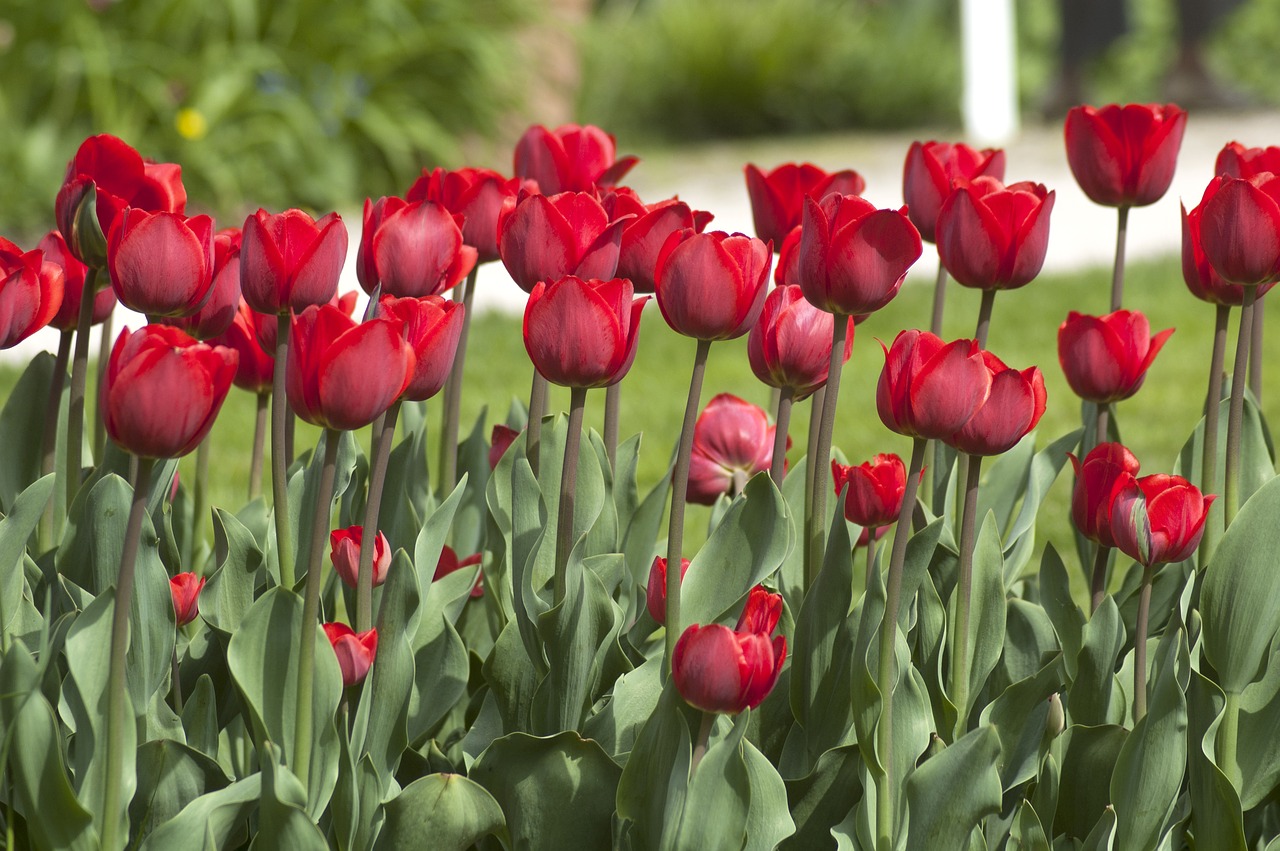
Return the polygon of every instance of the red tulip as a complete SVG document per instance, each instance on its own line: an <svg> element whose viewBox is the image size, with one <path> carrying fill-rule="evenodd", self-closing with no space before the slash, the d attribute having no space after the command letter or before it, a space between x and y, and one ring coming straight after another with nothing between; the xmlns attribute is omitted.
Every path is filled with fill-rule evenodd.
<svg viewBox="0 0 1280 851"><path fill-rule="evenodd" d="M339 308L326 304L308 308L293 318L286 374L286 389L291 407L300 418L311 424L332 429L353 430L370 424L401 396L413 376L414 362L413 348L403 338L403 321L384 315L358 324Z"/></svg>
<svg viewBox="0 0 1280 851"><path fill-rule="evenodd" d="M894 523L898 518L905 491L906 471L903 461L897 454L879 454L859 465L843 465L832 459L832 475L836 494L846 491L845 516L847 520L868 530Z"/></svg>
<svg viewBox="0 0 1280 851"><path fill-rule="evenodd" d="M756 321L763 307L772 255L771 245L744 235L719 232L697 233L690 228L671 234L659 254L655 272L656 294L659 307L669 326L682 335L708 341L732 339L746 333Z"/></svg>
<svg viewBox="0 0 1280 851"><path fill-rule="evenodd" d="M961 285L983 289L1015 289L1033 280L1042 268L1048 246L1049 222L1055 194L1040 184L1025 182L1005 186L993 177L981 177L971 181L958 181L942 206L937 219L938 256L947 270Z"/></svg>
<svg viewBox="0 0 1280 851"><path fill-rule="evenodd" d="M0 349L10 348L49 324L55 317L64 299L64 270L58 263L45 261L42 250L23 252L19 247L0 237Z"/></svg>
<svg viewBox="0 0 1280 851"><path fill-rule="evenodd" d="M766 633L736 632L720 624L702 626L695 624L686 629L676 644L672 661L672 676L683 699L692 706L707 712L734 714L759 705L774 687L786 656L786 641L782 635L771 639Z"/></svg>
<svg viewBox="0 0 1280 851"><path fill-rule="evenodd" d="M1248 148L1234 141L1225 146L1219 153L1215 161L1214 174L1247 179L1263 172L1280 173L1280 147L1273 146Z"/></svg>
<svg viewBox="0 0 1280 851"><path fill-rule="evenodd" d="M760 239L779 247L790 230L800 224L805 198L821 201L827 194L859 195L865 190L865 180L854 170L845 170L829 173L814 165L786 163L767 173L752 164L746 165L744 170L756 234Z"/></svg>
<svg viewBox="0 0 1280 851"><path fill-rule="evenodd" d="M829 194L821 202L805 199L799 259L800 284L808 301L824 311L847 315L869 314L887 305L897 294L909 268L922 254L922 241L904 211L879 210L860 196Z"/></svg>
<svg viewBox="0 0 1280 851"><path fill-rule="evenodd" d="M308 306L325 304L334 297L347 249L347 230L337 213L331 213L318 220L295 208L274 215L260 209L246 220L243 230L241 257L241 281L245 299L258 312L273 314L301 311Z"/></svg>
<svg viewBox="0 0 1280 851"><path fill-rule="evenodd" d="M150 324L133 333L125 328L117 339L109 359L100 403L107 434L124 449L140 457L159 458L179 457L193 450L207 435L231 385L239 358L232 349L200 343L177 328Z"/></svg>
<svg viewBox="0 0 1280 851"><path fill-rule="evenodd" d="M522 190L520 199L513 205L505 206L499 216L498 245L502 261L514 281L528 293L537 283L554 281L567 276L605 280L614 277L618 260L621 236L625 221L611 221L600 201L592 194L567 192L549 196L528 193Z"/></svg>
<svg viewBox="0 0 1280 851"><path fill-rule="evenodd" d="M278 336L278 317L274 314L266 314L260 313L254 310L254 326L257 336L258 343L267 353L273 353L277 350ZM358 297L357 291L349 291L340 295L335 293L328 304L339 309L344 315L354 318L354 312Z"/></svg>
<svg viewBox="0 0 1280 851"><path fill-rule="evenodd" d="M1077 529L1084 537L1105 547L1115 547L1115 541L1111 531L1111 504L1116 485L1122 475L1136 475L1140 466L1136 457L1120 443L1100 443L1089 452L1082 463L1073 455L1069 455L1076 475L1072 498L1072 520Z"/></svg>
<svg viewBox="0 0 1280 851"><path fill-rule="evenodd" d="M1179 476L1156 474L1136 479L1131 473L1122 473L1116 483L1111 502L1110 524L1116 547L1146 567L1158 564L1180 562L1192 556L1199 545L1209 509L1216 496L1202 494L1197 487Z"/></svg>
<svg viewBox="0 0 1280 851"><path fill-rule="evenodd" d="M231 324L223 334L214 339L210 343L230 348L238 353L239 363L233 383L238 387L256 393L271 392L274 372L274 356L259 345L257 325L265 319L275 320L274 316L270 317L257 313L241 298Z"/></svg>
<svg viewBox="0 0 1280 851"><path fill-rule="evenodd" d="M722 495L731 492L736 474L749 477L770 468L776 428L770 424L764 410L731 394L722 393L712 399L697 418L694 430L687 491L687 501L698 504L711 505Z"/></svg>
<svg viewBox="0 0 1280 851"><path fill-rule="evenodd" d="M525 347L536 369L550 382L564 386L582 388L602 387L619 382L631 367L637 350L640 316L648 296L633 299L631 283L625 279L585 280L570 276L549 284L538 282L526 305L523 328Z"/></svg>
<svg viewBox="0 0 1280 851"><path fill-rule="evenodd" d="M1072 172L1085 194L1097 204L1115 207L1145 206L1159 200L1170 187L1186 123L1186 112L1175 105L1112 105L1101 107L1077 106L1068 112L1064 128L1068 162Z"/></svg>
<svg viewBox="0 0 1280 851"><path fill-rule="evenodd" d="M380 284L384 294L402 297L419 297L439 294L455 286L468 275L477 263L478 253L475 248L464 244L460 218L441 205L432 201L407 202L398 196L365 200L363 212L363 235L358 251L356 268L358 280L365 292L371 294Z"/></svg>
<svg viewBox="0 0 1280 851"><path fill-rule="evenodd" d="M497 240L497 224L500 211L507 199L515 200L520 184L518 179L505 177L490 169L464 168L453 171L437 168L430 172L426 172L410 187L405 197L408 202L428 200L442 205L451 213L464 219L461 226L464 244L477 250L479 263L491 262L499 259Z"/></svg>
<svg viewBox="0 0 1280 851"><path fill-rule="evenodd" d="M1220 176L1211 181L1198 208L1201 244L1209 264L1226 282L1246 286L1270 283L1280 279L1280 175L1264 172L1247 179Z"/></svg>
<svg viewBox="0 0 1280 851"><path fill-rule="evenodd" d="M777 287L768 294L759 318L749 334L747 352L750 365L757 378L769 386L793 388L795 399L803 399L827 382L835 317L807 302L799 286L783 285ZM848 326L842 359L847 362L851 354L854 336L854 319L841 318Z"/></svg>
<svg viewBox="0 0 1280 851"><path fill-rule="evenodd" d="M464 304L433 295L420 298L396 298L385 295L380 303L387 314L403 322L406 339L412 348L415 362L410 382L403 395L404 400L423 401L439 393L448 378L453 365L462 330L465 309Z"/></svg>
<svg viewBox="0 0 1280 851"><path fill-rule="evenodd" d="M976 150L962 143L953 144L935 141L921 142L912 142L904 166L904 199L909 217L924 241L935 242L936 224L939 210L951 191L953 181L957 179L971 180L987 175L1003 182L1005 169L1005 154L1003 150L993 149Z"/></svg>
<svg viewBox="0 0 1280 851"><path fill-rule="evenodd" d="M73 331L77 327L81 297L88 268L72 255L61 233L55 229L46 234L37 245L37 249L43 252L44 261L61 266L63 270L63 294L60 306L48 325L63 331ZM109 287L104 287L95 294L90 325L101 324L113 312L117 302L114 291Z"/></svg>
<svg viewBox="0 0 1280 851"><path fill-rule="evenodd" d="M1010 368L988 351L982 351L983 360L990 373L990 393L971 418L946 442L962 452L978 456L998 455L1012 448L1037 425L1045 409L1046 395L1042 374L1036 366L1022 371Z"/></svg>
<svg viewBox="0 0 1280 851"><path fill-rule="evenodd" d="M665 625L666 607L666 581L668 562L666 558L659 556L654 559L649 573L646 591L646 607L651 618L660 625ZM681 583L686 574L691 560L681 558Z"/></svg>
<svg viewBox="0 0 1280 851"><path fill-rule="evenodd" d="M206 582L205 577L200 577L191 572L184 572L173 577L169 580L177 627L182 627L195 620L199 613L198 597Z"/></svg>
<svg viewBox="0 0 1280 851"><path fill-rule="evenodd" d="M331 558L335 571L345 584L352 588L357 588L361 550L363 543L363 526L356 525L343 529L332 530L330 536ZM388 540L380 530L374 540L374 552L372 566L372 585L376 587L384 584L392 559L392 553Z"/></svg>
<svg viewBox="0 0 1280 851"><path fill-rule="evenodd" d="M153 316L190 315L203 306L211 294L213 278L213 221L207 216L187 218L179 214L126 208L117 218L108 236L107 257L112 285L120 302L130 309Z"/></svg>
<svg viewBox="0 0 1280 851"><path fill-rule="evenodd" d="M659 254L668 237L673 233L687 228L701 233L713 217L709 212L692 210L688 205L674 198L647 205L631 190L622 186L605 198L605 205L614 221L631 215L623 229L616 277L631 279L636 292L651 293L655 290L655 273Z"/></svg>
<svg viewBox="0 0 1280 851"><path fill-rule="evenodd" d="M1196 207L1190 213L1181 205L1182 219L1182 263L1183 279L1191 293L1200 299L1214 304L1239 307L1243 304L1245 287L1228 283L1214 270L1204 253L1200 236L1201 207ZM1276 282L1267 282L1258 286L1257 296L1261 297L1274 286Z"/></svg>
<svg viewBox="0 0 1280 851"><path fill-rule="evenodd" d="M616 159L616 143L613 136L592 125L566 124L552 131L540 125L531 126L517 143L514 156L514 172L517 177L535 180L541 193L549 195L567 191L592 192L598 187L609 188L622 178L639 160L632 156Z"/></svg>
<svg viewBox="0 0 1280 851"><path fill-rule="evenodd" d="M987 398L991 389L991 373L975 340L962 339L946 344L930 332L907 330L898 334L891 347L885 350L885 364L878 382L876 402L879 415L883 423L894 432L912 437L948 440L968 422Z"/></svg>
<svg viewBox="0 0 1280 851"><path fill-rule="evenodd" d="M771 637L783 612L783 599L781 594L771 593L764 586L757 584L750 591L735 629L739 633L752 633Z"/></svg>
<svg viewBox="0 0 1280 851"><path fill-rule="evenodd" d="M495 468L506 451L518 436L520 432L501 423L495 423L491 431L490 447L488 457L489 467L491 471Z"/></svg>
<svg viewBox="0 0 1280 851"><path fill-rule="evenodd" d="M1129 398L1141 387L1148 369L1174 329L1167 329L1151 337L1148 319L1139 311L1120 310L1104 316L1097 317L1071 312L1059 328L1058 339L1059 361L1071 389L1084 400L1104 404Z"/></svg>
<svg viewBox="0 0 1280 851"><path fill-rule="evenodd" d="M460 561L452 547L444 545L433 576L433 582L456 571L481 564L483 560L483 554L478 552ZM483 579L483 572L480 571L469 594L470 598L477 598L483 596L484 592Z"/></svg>
<svg viewBox="0 0 1280 851"><path fill-rule="evenodd" d="M376 629L357 634L350 626L340 623L324 623L323 629L332 646L338 661L344 688L358 684L364 680L376 656L378 638Z"/></svg>
<svg viewBox="0 0 1280 851"><path fill-rule="evenodd" d="M213 265L212 284L207 301L194 313L185 315L159 318L160 322L180 328L198 339L209 340L224 335L233 322L242 299L240 284L240 250L241 238L239 229L231 228L216 232L213 242Z"/></svg>

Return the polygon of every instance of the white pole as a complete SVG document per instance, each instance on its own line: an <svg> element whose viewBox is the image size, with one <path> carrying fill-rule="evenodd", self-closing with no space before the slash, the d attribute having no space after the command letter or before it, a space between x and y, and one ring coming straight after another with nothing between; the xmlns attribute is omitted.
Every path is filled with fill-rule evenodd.
<svg viewBox="0 0 1280 851"><path fill-rule="evenodd" d="M1012 140L1019 128L1014 7L1013 0L961 0L963 71L963 93L962 106L966 135L977 144L1003 144Z"/></svg>

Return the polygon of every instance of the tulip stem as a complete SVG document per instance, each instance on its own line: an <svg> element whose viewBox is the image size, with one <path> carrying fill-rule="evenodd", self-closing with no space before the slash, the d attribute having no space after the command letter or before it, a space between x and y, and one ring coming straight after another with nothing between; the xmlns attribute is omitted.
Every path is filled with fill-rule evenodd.
<svg viewBox="0 0 1280 851"><path fill-rule="evenodd" d="M993 305L997 290L993 289L984 289L982 293L975 333L975 338L980 348L986 350Z"/></svg>
<svg viewBox="0 0 1280 851"><path fill-rule="evenodd" d="M825 385L818 388L810 398L811 402L807 441L807 452L816 446L821 420L821 411L825 402L826 389ZM812 511L814 468L812 453L807 456L804 497L805 517L811 516ZM811 542L806 530L802 538L803 562L807 567L810 559Z"/></svg>
<svg viewBox="0 0 1280 851"><path fill-rule="evenodd" d="M1216 753L1218 765L1237 792L1242 788L1242 776L1238 761L1238 747L1240 706L1238 693L1227 691L1225 695L1225 702L1221 721L1218 732Z"/></svg>
<svg viewBox="0 0 1280 851"><path fill-rule="evenodd" d="M259 392L256 397L256 407L255 428L253 440L249 481L249 499L253 501L261 492L265 434L267 422L268 405L270 394L266 392Z"/></svg>
<svg viewBox="0 0 1280 851"><path fill-rule="evenodd" d="M1096 404L1096 413L1094 442L1094 446L1108 441L1109 435L1110 403L1105 403Z"/></svg>
<svg viewBox="0 0 1280 851"><path fill-rule="evenodd" d="M698 735L692 753L689 774L693 777L708 748L710 736L714 727L716 715L710 712L702 711Z"/></svg>
<svg viewBox="0 0 1280 851"><path fill-rule="evenodd" d="M210 441L207 434L195 451L195 469L192 486L192 503L193 507L190 528L185 540L182 561L184 569L200 574L202 573L196 560L204 540L204 515L209 512L207 482L209 474Z"/></svg>
<svg viewBox="0 0 1280 851"><path fill-rule="evenodd" d="M1249 377L1249 387L1253 394L1257 403L1261 406L1263 355L1264 311L1265 302L1260 300L1255 302L1251 330Z"/></svg>
<svg viewBox="0 0 1280 851"><path fill-rule="evenodd" d="M184 704L183 700L179 661L178 657L177 648L175 643L171 661L171 692L174 710L177 715L181 716Z"/></svg>
<svg viewBox="0 0 1280 851"><path fill-rule="evenodd" d="M672 480L672 494L667 553L668 565L676 565L676 569L668 569L666 576L666 602L664 670L669 672L676 642L682 630L680 617L681 573L679 569L683 551L684 516L694 429L700 402L705 371L711 340L698 340Z"/></svg>
<svg viewBox="0 0 1280 851"><path fill-rule="evenodd" d="M401 403L397 401L385 412L376 419L372 427L374 435L374 447L362 531L356 593L355 632L366 633L372 626L373 563L379 529L380 505L383 493L387 468Z"/></svg>
<svg viewBox="0 0 1280 851"><path fill-rule="evenodd" d="M80 486L85 408L85 397L88 361L89 337L93 305L97 289L98 269L90 267L87 272L81 295L81 300L74 345L69 396L66 453L66 475L64 506L66 515ZM101 371L106 369L106 363L100 365Z"/></svg>
<svg viewBox="0 0 1280 851"><path fill-rule="evenodd" d="M123 544L113 611L107 690L107 741L101 843L103 849L121 848L123 837L118 841L121 812L126 803L121 800L121 793L125 785L122 775L126 757L125 751L126 725L135 722L128 717L126 667L126 653L129 640L131 603L133 591L135 567L154 463L153 459L141 458L134 482L133 496ZM82 316L88 316L92 308L82 305ZM92 292L87 281L85 291Z"/></svg>
<svg viewBox="0 0 1280 851"><path fill-rule="evenodd" d="M873 582L875 575L876 540L874 527L867 529L868 539L866 547L866 567L865 588L870 588Z"/></svg>
<svg viewBox="0 0 1280 851"><path fill-rule="evenodd" d="M1217 456L1221 396L1226 343L1229 321L1230 305L1217 305L1208 390L1205 409L1205 424L1203 433L1201 489L1203 493L1214 493L1217 488ZM1220 536L1217 522L1207 521L1198 551L1197 563L1199 569L1204 570Z"/></svg>
<svg viewBox="0 0 1280 851"><path fill-rule="evenodd" d="M819 572L825 555L826 509L830 478L830 453L844 357L845 341L848 330L848 318L842 314L834 315L831 355L817 443L809 447L813 473L811 511L808 517L810 546L806 568L805 590L811 587Z"/></svg>
<svg viewBox="0 0 1280 851"><path fill-rule="evenodd" d="M336 429L326 429L324 435L324 457L311 528L311 539L308 549L307 568L301 631L301 645L299 649L294 749L295 773L305 788L309 788L309 769L312 745L312 696L315 659L316 629L318 621L324 542L328 535L337 455L342 435Z"/></svg>
<svg viewBox="0 0 1280 851"><path fill-rule="evenodd" d="M786 456L787 442L794 396L794 387L788 386L781 389L776 410L775 427L775 435L770 468L770 477L777 486L781 487L786 471Z"/></svg>
<svg viewBox="0 0 1280 851"><path fill-rule="evenodd" d="M280 582L282 587L292 589L296 581L296 571L292 525L289 509L287 467L287 436L289 409L285 385L290 327L289 315L281 313L278 317L272 396L272 474L273 504Z"/></svg>
<svg viewBox="0 0 1280 851"><path fill-rule="evenodd" d="M462 300L463 308L462 327L454 360L443 392L444 418L439 454L441 474L439 492L443 498L453 491L457 478L457 453L461 397L466 350L472 314L478 268L478 263L469 274L462 288Z"/></svg>
<svg viewBox="0 0 1280 851"><path fill-rule="evenodd" d="M604 431L603 435L607 457L611 470L616 469L616 458L619 435L620 393L620 381L610 385L606 389L604 420Z"/></svg>
<svg viewBox="0 0 1280 851"><path fill-rule="evenodd" d="M1239 332L1232 375L1226 443L1224 491L1224 530L1229 527L1239 509L1239 484L1241 461L1241 438L1244 398L1253 313L1257 290L1256 286L1246 286L1244 290L1244 300L1241 308Z"/></svg>
<svg viewBox="0 0 1280 851"><path fill-rule="evenodd" d="M885 609L881 626L879 660L876 675L882 708L876 731L877 749L883 771L876 775L877 791L877 851L890 851L895 847L893 822L897 792L892 778L892 719L895 648L902 584L902 576L908 540L911 534L910 520L914 510L927 439L915 437L903 497L896 526L887 579Z"/></svg>
<svg viewBox="0 0 1280 851"><path fill-rule="evenodd" d="M958 576L956 591L956 624L951 648L953 658L951 692L958 714L954 737L959 738L967 728L971 659L970 626L973 562L977 523L977 508L982 456L966 455L967 470L961 527Z"/></svg>
<svg viewBox="0 0 1280 851"><path fill-rule="evenodd" d="M61 333L50 386L50 390L45 413L41 475L46 475L56 470L56 447L62 394L66 381L66 372L71 353L72 333L64 329ZM39 551L47 551L56 545L60 533L57 507L62 504L56 497L52 497L47 505L40 524L39 541Z"/></svg>
<svg viewBox="0 0 1280 851"><path fill-rule="evenodd" d="M568 426L562 469L557 520L554 584L554 606L563 603L567 590L567 566L574 541L574 519L579 453L587 388L572 387Z"/></svg>
<svg viewBox="0 0 1280 851"><path fill-rule="evenodd" d="M1099 543L1096 549L1091 582L1091 616L1100 607L1106 595L1107 583L1107 575L1111 548Z"/></svg>
<svg viewBox="0 0 1280 851"><path fill-rule="evenodd" d="M99 353L95 400L101 401L106 375L106 368L109 358L113 341L112 336L114 313L109 313L101 324L100 330ZM96 404L92 445L95 458L101 459L105 445L105 420L100 404Z"/></svg>
<svg viewBox="0 0 1280 851"><path fill-rule="evenodd" d="M546 406L547 382L535 368L533 373L526 431L526 457L536 478L539 472L539 452L541 423Z"/></svg>
<svg viewBox="0 0 1280 851"><path fill-rule="evenodd" d="M1112 280L1110 312L1115 312L1122 308L1126 241L1129 210L1129 206L1120 206L1118 210L1116 246Z"/></svg>
<svg viewBox="0 0 1280 851"><path fill-rule="evenodd" d="M1134 725L1143 718L1147 711L1147 645L1153 575L1157 565L1152 565L1144 568L1135 629L1134 694Z"/></svg>
<svg viewBox="0 0 1280 851"><path fill-rule="evenodd" d="M936 336L941 336L943 323L947 282L948 284L948 273L939 256L938 268L934 292L930 330Z"/></svg>

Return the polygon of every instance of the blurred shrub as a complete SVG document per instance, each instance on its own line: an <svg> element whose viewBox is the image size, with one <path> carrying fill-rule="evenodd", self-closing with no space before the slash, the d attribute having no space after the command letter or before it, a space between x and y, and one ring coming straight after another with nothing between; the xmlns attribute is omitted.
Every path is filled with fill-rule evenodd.
<svg viewBox="0 0 1280 851"><path fill-rule="evenodd" d="M525 15L521 0L364 0L339 4L323 0L87 0L7 0L0 7L0 125L0 232L32 231L52 225L52 203L67 162L84 136L103 131L117 134L154 159L180 162L193 206L239 216L247 206L332 208L364 196L402 190L424 164L456 161L459 137L489 130L514 101L518 77L510 73L512 25Z"/></svg>

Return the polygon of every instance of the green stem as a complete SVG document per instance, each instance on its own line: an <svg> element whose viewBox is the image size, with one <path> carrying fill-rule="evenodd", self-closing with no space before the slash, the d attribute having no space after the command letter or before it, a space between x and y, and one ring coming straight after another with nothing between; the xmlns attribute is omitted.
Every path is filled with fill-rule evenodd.
<svg viewBox="0 0 1280 851"><path fill-rule="evenodd" d="M66 477L64 497L64 515L68 512L80 485L83 454L85 399L88 362L89 336L93 304L97 289L98 270L91 267L86 274L82 295L74 344L69 395L66 453Z"/></svg>
<svg viewBox="0 0 1280 851"><path fill-rule="evenodd" d="M605 444L607 458L611 469L616 469L616 453L619 437L620 397L620 382L607 386L606 392L604 418L604 432L603 437Z"/></svg>
<svg viewBox="0 0 1280 851"><path fill-rule="evenodd" d="M255 499L261 492L264 452L264 445L270 394L266 392L257 393L256 400L255 430L253 439L249 480L249 500Z"/></svg>
<svg viewBox="0 0 1280 851"><path fill-rule="evenodd" d="M806 447L806 474L804 496L805 517L811 516L813 509L812 505L815 458L813 451L817 444L821 420L821 412L825 403L826 387L822 385L810 398L810 415ZM811 555L811 542L807 533L802 536L803 564L808 565Z"/></svg>
<svg viewBox="0 0 1280 851"><path fill-rule="evenodd" d="M527 425L526 430L526 456L535 478L539 472L540 435L542 420L546 407L547 381L535 368L533 372Z"/></svg>
<svg viewBox="0 0 1280 851"><path fill-rule="evenodd" d="M574 541L573 533L578 466L584 408L587 390L574 386L571 390L571 397L568 426L562 470L557 521L554 585L554 605L558 605L564 600L567 590L567 566Z"/></svg>
<svg viewBox="0 0 1280 851"><path fill-rule="evenodd" d="M1214 335L1206 405L1202 449L1202 473L1200 486L1203 493L1217 492L1217 468L1220 409L1226 343L1229 322L1230 306L1220 305L1216 309ZM1198 569L1204 570L1221 534L1217 518L1211 516L1206 523L1197 556Z"/></svg>
<svg viewBox="0 0 1280 851"><path fill-rule="evenodd" d="M1224 529L1229 528L1239 508L1239 482L1241 462L1241 438L1244 396L1253 312L1257 287L1244 287L1244 301L1241 309L1239 333L1232 376L1226 443L1224 494Z"/></svg>
<svg viewBox="0 0 1280 851"><path fill-rule="evenodd" d="M281 587L292 589L296 581L296 569L292 526L289 508L286 441L289 417L289 408L285 386L290 324L288 314L281 314L277 322L277 338L273 376L271 437L273 508Z"/></svg>
<svg viewBox="0 0 1280 851"><path fill-rule="evenodd" d="M1126 240L1129 207L1121 206L1118 210L1116 249L1113 270L1111 294L1111 313L1122 308L1124 275Z"/></svg>
<svg viewBox="0 0 1280 851"><path fill-rule="evenodd" d="M864 588L870 588L873 582L875 575L875 563L876 547L875 528L868 529L868 541L866 547L866 575Z"/></svg>
<svg viewBox="0 0 1280 851"><path fill-rule="evenodd" d="M1261 406L1263 382L1262 375L1263 359L1264 310L1265 302L1260 300L1255 303L1251 331L1249 378L1249 387L1253 394L1257 403Z"/></svg>
<svg viewBox="0 0 1280 851"><path fill-rule="evenodd" d="M1108 566L1111 548L1100 544L1096 548L1091 584L1091 614L1096 613L1106 596Z"/></svg>
<svg viewBox="0 0 1280 851"><path fill-rule="evenodd" d="M113 342L112 338L114 319L114 314L108 314L100 326L99 352L95 400L101 400L106 377L106 369ZM101 459L105 445L105 420L99 403L95 405L95 411L92 446L95 458Z"/></svg>
<svg viewBox="0 0 1280 851"><path fill-rule="evenodd" d="M1240 694L1228 691L1225 695L1225 702L1222 718L1218 732L1216 753L1218 765L1238 793L1242 788L1242 773L1239 766L1238 755L1239 722L1240 706Z"/></svg>
<svg viewBox="0 0 1280 851"><path fill-rule="evenodd" d="M1143 718L1147 711L1147 645L1152 587L1154 571L1158 565L1152 565L1144 568L1135 629L1134 692L1134 718L1135 724Z"/></svg>
<svg viewBox="0 0 1280 851"><path fill-rule="evenodd" d="M1097 403L1096 408L1095 437L1095 446L1108 441L1109 435L1110 403Z"/></svg>
<svg viewBox="0 0 1280 851"><path fill-rule="evenodd" d="M204 519L209 510L208 505L208 487L210 448L211 442L207 435L197 448L195 454L195 471L193 485L193 508L190 532L186 539L183 556L183 564L187 569L197 573L202 573L196 560L205 539L204 532Z"/></svg>
<svg viewBox="0 0 1280 851"><path fill-rule="evenodd" d="M807 518L810 544L806 566L805 589L811 587L820 570L825 553L825 545L827 492L830 488L830 472L829 460L835 420L848 326L847 316L840 314L834 314L832 342L828 374L817 443L810 447L810 456L814 464L812 486L811 510Z"/></svg>
<svg viewBox="0 0 1280 851"><path fill-rule="evenodd" d="M948 273L939 256L938 269L935 284L930 330L936 336L941 336L943 323Z"/></svg>
<svg viewBox="0 0 1280 851"><path fill-rule="evenodd" d="M68 331L61 331L45 414L41 472L42 476L54 472L56 467L56 448L62 392L66 382L66 371L70 360L72 333ZM44 552L55 546L58 536L57 507L61 507L61 501L52 496L41 519L39 534L39 551Z"/></svg>
<svg viewBox="0 0 1280 851"><path fill-rule="evenodd" d="M951 691L958 713L955 734L957 739L967 728L971 661L970 629L973 561L977 522L977 506L982 456L968 455L967 471L959 547L960 551L956 596L956 622L952 648L953 656Z"/></svg>
<svg viewBox="0 0 1280 851"><path fill-rule="evenodd" d="M781 389L776 410L775 427L775 435L771 460L770 475L773 481L780 488L786 472L786 448L794 396L794 388L789 386Z"/></svg>
<svg viewBox="0 0 1280 851"><path fill-rule="evenodd" d="M181 716L184 704L183 700L179 661L176 644L172 655L171 676L171 693L173 702L173 706L175 713Z"/></svg>
<svg viewBox="0 0 1280 851"><path fill-rule="evenodd" d="M694 775L708 748L710 736L715 722L715 713L703 711L697 738L692 754L690 766L690 778Z"/></svg>
<svg viewBox="0 0 1280 851"><path fill-rule="evenodd" d="M478 270L478 263L469 274L462 289L463 322L455 357L444 389L443 406L444 419L439 453L441 474L440 493L443 498L453 491L457 477L457 454L461 399L466 351L469 335Z"/></svg>
<svg viewBox="0 0 1280 851"><path fill-rule="evenodd" d="M984 289L982 293L979 310L979 314L976 326L975 335L979 348L986 349L993 306L997 290L993 289Z"/></svg>
<svg viewBox="0 0 1280 851"><path fill-rule="evenodd" d="M362 540L357 577L355 631L361 633L368 631L372 626L373 563L379 526L380 505L383 493L387 468L401 403L397 401L373 423L373 430L375 435L368 491L362 527Z"/></svg>

